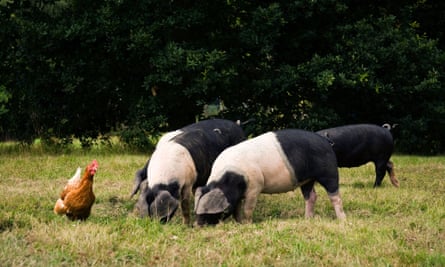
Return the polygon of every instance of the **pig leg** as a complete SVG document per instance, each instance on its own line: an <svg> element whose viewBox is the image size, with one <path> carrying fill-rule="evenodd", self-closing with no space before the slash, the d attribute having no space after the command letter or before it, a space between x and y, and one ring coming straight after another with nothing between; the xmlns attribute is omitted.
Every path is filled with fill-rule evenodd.
<svg viewBox="0 0 445 267"><path fill-rule="evenodd" d="M338 180L338 174L336 169L329 171L329 173L325 176L321 176L318 181L326 190L335 211L337 218L338 219L342 220L346 218L346 216L343 210L342 200L341 199L339 191Z"/></svg>
<svg viewBox="0 0 445 267"><path fill-rule="evenodd" d="M251 190L246 193L246 197L244 203L243 202L244 219L241 221L244 223L250 223L252 222L253 212L257 202L258 197L261 191L255 190Z"/></svg>
<svg viewBox="0 0 445 267"><path fill-rule="evenodd" d="M328 194L331 202L334 208L337 218L338 219L342 220L346 219L346 216L343 210L342 200L341 200L339 192L335 193L337 194Z"/></svg>
<svg viewBox="0 0 445 267"><path fill-rule="evenodd" d="M386 169L390 178L391 182L395 187L399 187L399 182L395 176L394 169L394 164L390 161L388 161L386 165Z"/></svg>
<svg viewBox="0 0 445 267"><path fill-rule="evenodd" d="M183 216L183 223L187 225L190 223L190 206L191 192L191 188L188 186L184 186L181 195L181 208Z"/></svg>
<svg viewBox="0 0 445 267"><path fill-rule="evenodd" d="M376 176L374 187L376 187L380 186L385 175L387 170L387 160L379 160L374 162L375 166Z"/></svg>
<svg viewBox="0 0 445 267"><path fill-rule="evenodd" d="M314 187L314 181L312 181L308 183L301 186L301 190L304 198L305 200L305 217L308 218L312 218L314 215L314 208L317 197Z"/></svg>
<svg viewBox="0 0 445 267"><path fill-rule="evenodd" d="M242 223L243 217L243 203L244 201L242 200L237 204L234 216L235 220L239 223Z"/></svg>

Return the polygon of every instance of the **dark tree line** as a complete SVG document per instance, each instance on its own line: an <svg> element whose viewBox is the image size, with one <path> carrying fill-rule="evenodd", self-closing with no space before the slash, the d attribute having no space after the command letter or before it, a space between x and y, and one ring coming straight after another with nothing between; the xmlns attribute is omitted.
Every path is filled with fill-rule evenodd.
<svg viewBox="0 0 445 267"><path fill-rule="evenodd" d="M38 137L48 141L54 138L66 142L77 136L87 146L92 139L114 132L130 144L143 147L149 143L147 136L182 126L213 114L206 107L217 109L217 116L232 119L257 119L247 127L251 133L256 134L273 129L292 127L314 130L349 123L398 123L397 145L398 151L416 153L445 153L445 55L444 50L445 2L428 0L394 1L343 0L251 1L177 1L75 0L57 1L53 0L27 1L3 0L0 4L0 138L29 142Z"/></svg>

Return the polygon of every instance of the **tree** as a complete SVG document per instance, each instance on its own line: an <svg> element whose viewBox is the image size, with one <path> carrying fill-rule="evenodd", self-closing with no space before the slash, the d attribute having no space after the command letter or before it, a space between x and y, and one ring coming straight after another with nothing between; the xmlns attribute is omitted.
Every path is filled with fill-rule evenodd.
<svg viewBox="0 0 445 267"><path fill-rule="evenodd" d="M291 127L313 130L347 123L368 122L380 124L387 122L400 123L399 149L409 152L435 153L444 151L444 58L442 29L433 27L435 22L442 23L439 13L443 4L427 1L337 1L333 0L261 1L159 1L155 0L133 1L102 0L91 2L82 0L0 1L0 82L0 136L30 142L36 137L67 142L77 136L87 145L96 137L116 132L127 142L138 147L150 146L149 135L178 128L210 115L202 110L208 103L224 103L224 109L218 115L232 120L256 118L255 123L248 126L248 133L258 134L268 130Z"/></svg>

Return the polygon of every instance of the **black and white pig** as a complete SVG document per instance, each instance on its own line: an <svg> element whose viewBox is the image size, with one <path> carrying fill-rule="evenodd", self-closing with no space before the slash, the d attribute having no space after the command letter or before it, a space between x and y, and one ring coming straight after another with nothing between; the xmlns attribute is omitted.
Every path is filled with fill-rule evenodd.
<svg viewBox="0 0 445 267"><path fill-rule="evenodd" d="M375 166L376 176L374 187L380 186L384 177L387 171L392 184L398 188L400 182L396 179L394 171L394 165L390 160L394 147L393 137L390 131L391 127L387 124L380 126L369 124L354 124L321 130L316 132L330 141L337 158L338 167L357 167L369 162L373 162Z"/></svg>
<svg viewBox="0 0 445 267"><path fill-rule="evenodd" d="M217 156L226 148L245 140L245 134L239 124L228 120L212 119L198 122L184 127L175 131L167 133L161 137L151 157L142 169L136 172L132 196L140 189L141 193L135 207L141 217L148 216L156 218L163 222L169 221L181 203L184 224L190 223L190 201L192 193L197 186L205 185L210 173L211 167Z"/></svg>
<svg viewBox="0 0 445 267"><path fill-rule="evenodd" d="M328 141L324 138L312 132L294 129L287 129L274 132L268 132L257 137L242 142L223 151L216 159L206 186L197 188L195 195L195 205L196 221L197 225L215 224L231 215L239 222L251 222L253 211L260 193L280 193L290 191L300 186L306 203L305 212L305 217L312 217L314 213L314 205L317 197L314 188L314 182L320 183L326 190L336 213L337 218L342 219L346 217L343 211L342 203L339 192L339 181L336 157Z"/></svg>

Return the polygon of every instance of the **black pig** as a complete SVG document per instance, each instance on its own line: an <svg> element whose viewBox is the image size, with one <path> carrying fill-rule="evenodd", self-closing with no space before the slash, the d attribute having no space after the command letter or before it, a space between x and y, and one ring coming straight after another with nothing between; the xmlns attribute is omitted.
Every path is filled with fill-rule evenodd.
<svg viewBox="0 0 445 267"><path fill-rule="evenodd" d="M380 186L384 177L386 172L388 172L391 182L394 186L399 187L399 182L394 175L394 165L390 160L394 147L393 137L390 131L390 126L386 124L383 127L370 124L355 124L326 129L316 132L329 140L336 155L337 159L338 167L357 167L369 162L375 163L376 179L373 187Z"/></svg>

